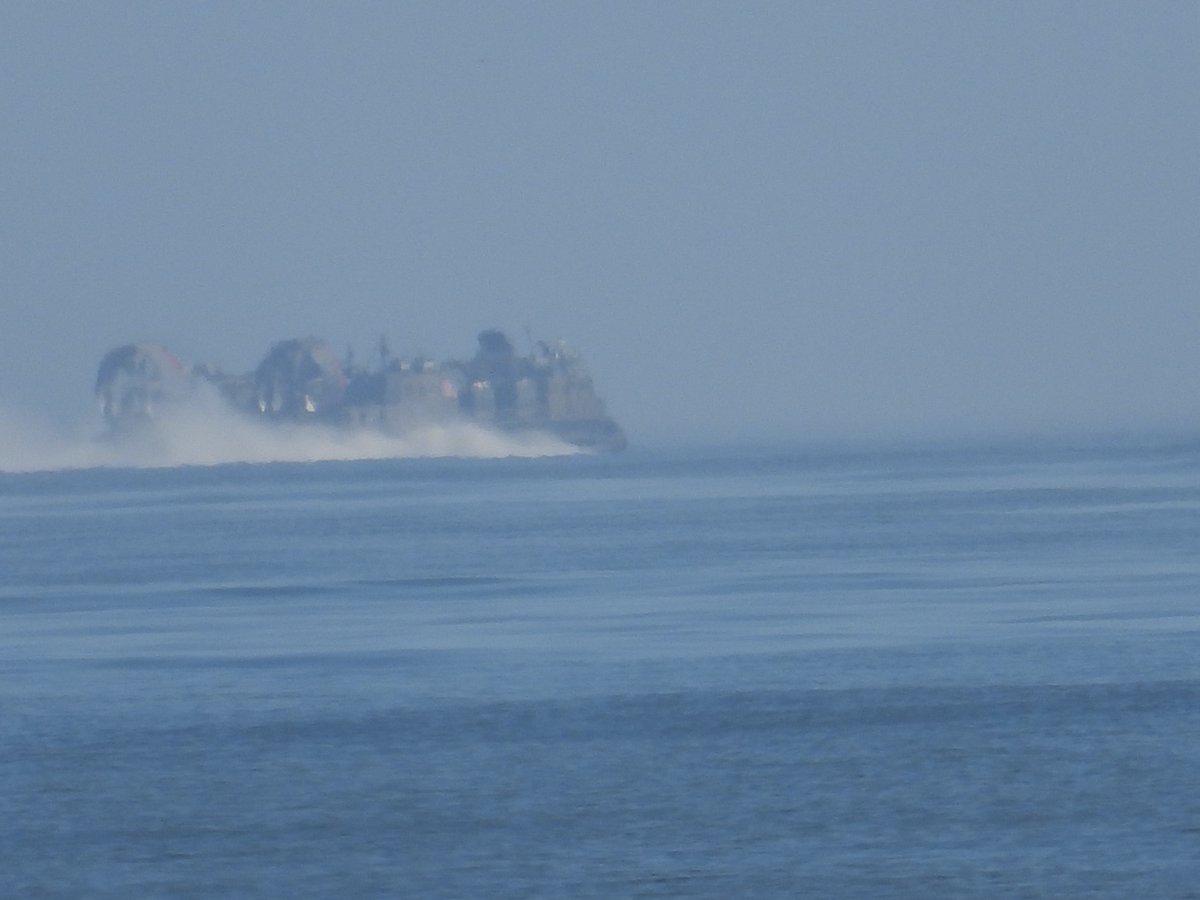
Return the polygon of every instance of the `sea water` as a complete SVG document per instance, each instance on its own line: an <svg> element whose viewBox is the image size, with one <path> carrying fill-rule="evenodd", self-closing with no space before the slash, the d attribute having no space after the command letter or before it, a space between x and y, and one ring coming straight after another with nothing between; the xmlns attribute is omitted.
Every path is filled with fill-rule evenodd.
<svg viewBox="0 0 1200 900"><path fill-rule="evenodd" d="M1200 897L1200 446L1161 443L1113 446L704 453L492 460L410 459L0 474L0 897Z"/></svg>

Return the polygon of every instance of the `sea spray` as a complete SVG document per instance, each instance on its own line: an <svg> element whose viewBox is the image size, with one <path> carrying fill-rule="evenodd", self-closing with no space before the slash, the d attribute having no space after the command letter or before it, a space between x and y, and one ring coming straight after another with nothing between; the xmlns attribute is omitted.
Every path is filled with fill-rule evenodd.
<svg viewBox="0 0 1200 900"><path fill-rule="evenodd" d="M484 458L564 456L581 452L579 448L553 435L538 431L508 432L468 422L448 422L417 426L395 434L365 427L347 428L318 423L271 423L255 420L228 408L219 397L202 395L185 405L168 409L157 420L131 433L118 435L57 430L26 414L5 413L0 419L0 472L24 472L103 467L155 468L236 463L300 462L436 457Z"/></svg>

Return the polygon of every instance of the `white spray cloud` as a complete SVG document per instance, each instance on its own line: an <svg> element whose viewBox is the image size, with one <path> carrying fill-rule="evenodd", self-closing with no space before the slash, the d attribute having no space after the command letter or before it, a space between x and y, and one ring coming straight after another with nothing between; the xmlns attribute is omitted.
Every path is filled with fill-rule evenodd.
<svg viewBox="0 0 1200 900"><path fill-rule="evenodd" d="M0 472L22 472L101 467L128 467L151 468L248 462L254 463L437 457L496 458L557 456L578 453L580 449L546 432L505 432L462 421L417 426L398 435L367 428L345 428L316 423L265 423L231 410L217 395L199 394L192 402L161 412L152 427L136 434L115 437L56 430L26 414L0 410Z"/></svg>

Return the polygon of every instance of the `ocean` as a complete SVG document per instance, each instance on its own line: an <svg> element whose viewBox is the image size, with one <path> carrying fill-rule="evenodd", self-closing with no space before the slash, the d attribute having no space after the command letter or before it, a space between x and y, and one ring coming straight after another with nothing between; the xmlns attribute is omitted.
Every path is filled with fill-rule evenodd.
<svg viewBox="0 0 1200 900"><path fill-rule="evenodd" d="M691 451L513 459L388 459L0 473L0 896L16 898L585 897L1200 897L1200 447L1194 442L1144 442L839 450Z"/></svg>

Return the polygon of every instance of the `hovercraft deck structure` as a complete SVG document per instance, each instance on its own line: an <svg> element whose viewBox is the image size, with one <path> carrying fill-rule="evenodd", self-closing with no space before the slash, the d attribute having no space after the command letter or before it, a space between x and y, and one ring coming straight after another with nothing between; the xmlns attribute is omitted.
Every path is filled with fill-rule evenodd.
<svg viewBox="0 0 1200 900"><path fill-rule="evenodd" d="M381 340L378 367L363 370L334 352L327 342L313 337L277 342L253 372L235 376L205 365L189 366L159 344L132 343L109 351L100 365L94 390L110 432L119 433L142 428L171 407L186 403L206 384L215 389L231 407L257 419L272 422L322 422L336 427L376 429L394 435L429 424L464 421L505 431L543 431L587 450L620 451L627 445L623 431L607 413L582 359L562 342L538 342L528 355L518 355L505 334L489 329L478 336L478 350L470 360L439 363L426 359L392 359L385 340Z"/></svg>

